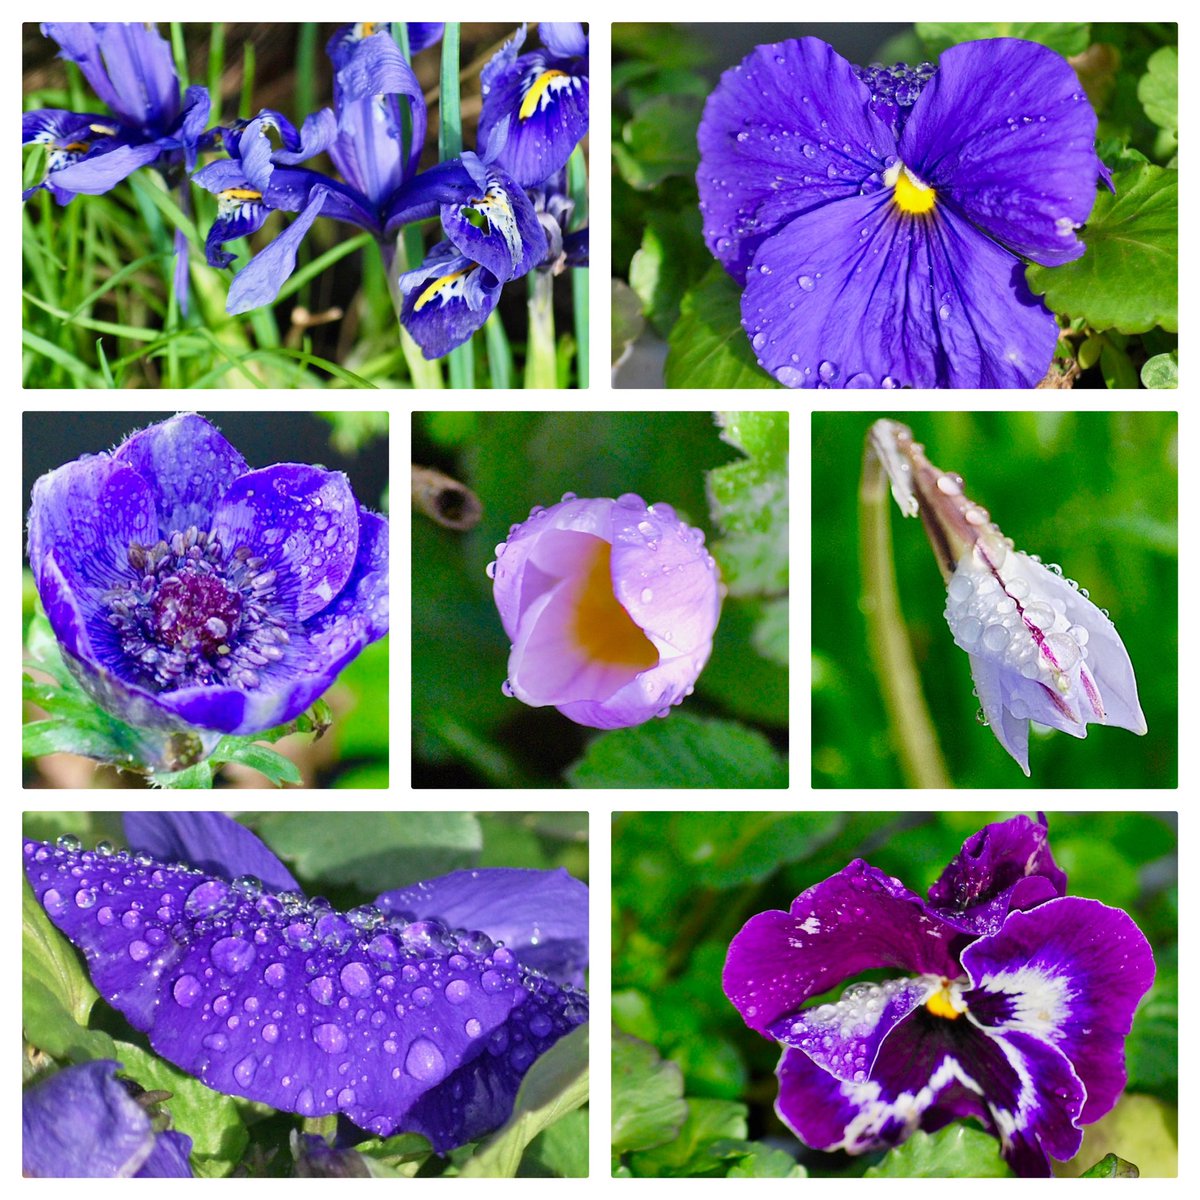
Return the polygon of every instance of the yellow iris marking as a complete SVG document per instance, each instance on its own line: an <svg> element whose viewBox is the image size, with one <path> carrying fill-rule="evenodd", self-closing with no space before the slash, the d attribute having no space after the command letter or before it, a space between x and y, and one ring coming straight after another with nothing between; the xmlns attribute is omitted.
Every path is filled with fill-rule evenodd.
<svg viewBox="0 0 1200 1200"><path fill-rule="evenodd" d="M586 659L641 671L657 665L659 658L658 651L614 596L611 568L611 545L601 541L596 549L576 606L572 632L577 646Z"/></svg>
<svg viewBox="0 0 1200 1200"><path fill-rule="evenodd" d="M363 22L361 25L362 37L364 39L373 35L375 31L376 23L372 22Z"/></svg>
<svg viewBox="0 0 1200 1200"><path fill-rule="evenodd" d="M91 124L89 127L91 131L99 135L112 136L116 135L116 129L112 127L98 124Z"/></svg>
<svg viewBox="0 0 1200 1200"><path fill-rule="evenodd" d="M61 149L67 152L86 152L89 148L88 144L84 142L71 142L61 147Z"/></svg>
<svg viewBox="0 0 1200 1200"><path fill-rule="evenodd" d="M420 311L423 306L429 302L442 290L448 286L455 280L469 273L472 268L464 268L464 269L446 274L433 281L419 296L414 305L414 312Z"/></svg>
<svg viewBox="0 0 1200 1200"><path fill-rule="evenodd" d="M262 193L253 189L241 188L231 188L223 191L219 194L219 199L225 201L255 201L262 199Z"/></svg>
<svg viewBox="0 0 1200 1200"><path fill-rule="evenodd" d="M943 980L941 988L926 1000L925 1005L928 1011L934 1016L950 1020L958 1019L964 1010L956 1004L955 998L951 996L949 989L949 980Z"/></svg>
<svg viewBox="0 0 1200 1200"><path fill-rule="evenodd" d="M915 215L921 215L933 209L937 195L933 188L915 182L906 170L901 169L895 182L893 196L893 201L903 212Z"/></svg>
<svg viewBox="0 0 1200 1200"><path fill-rule="evenodd" d="M555 78L566 78L566 73L558 70L550 70L545 72L534 82L525 96L520 107L518 115L520 120L526 120L533 115L543 94L549 87Z"/></svg>

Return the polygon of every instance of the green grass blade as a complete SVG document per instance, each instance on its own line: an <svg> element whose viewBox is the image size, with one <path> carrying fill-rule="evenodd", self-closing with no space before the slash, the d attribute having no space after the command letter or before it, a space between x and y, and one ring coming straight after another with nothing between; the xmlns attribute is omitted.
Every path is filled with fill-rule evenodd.
<svg viewBox="0 0 1200 1200"><path fill-rule="evenodd" d="M508 337L498 312L493 311L484 325L490 381L492 389L507 389L512 387L513 367L512 352Z"/></svg>
<svg viewBox="0 0 1200 1200"><path fill-rule="evenodd" d="M244 44L243 53L243 80L239 104L238 116L250 117L252 113L252 106L256 63L256 54L252 42L248 41Z"/></svg>
<svg viewBox="0 0 1200 1200"><path fill-rule="evenodd" d="M76 381L76 386L97 389L104 387L104 380L80 360L65 350L26 330L22 330L22 343L26 348L60 366Z"/></svg>
<svg viewBox="0 0 1200 1200"><path fill-rule="evenodd" d="M190 83L186 49L184 41L182 24L178 22L171 22L170 27L172 51L177 75L179 80L181 91L185 91Z"/></svg>
<svg viewBox="0 0 1200 1200"><path fill-rule="evenodd" d="M212 22L208 68L208 89L211 100L209 126L220 126L222 101L221 96L221 80L224 72L225 50L225 24L221 22ZM310 111L304 108L303 112Z"/></svg>
<svg viewBox="0 0 1200 1200"><path fill-rule="evenodd" d="M462 152L462 121L459 77L460 41L460 25L455 22L447 22L443 32L439 100L439 161L457 158ZM450 386L456 389L475 387L475 373L473 340L469 338L465 343L450 352L448 366Z"/></svg>
<svg viewBox="0 0 1200 1200"><path fill-rule="evenodd" d="M578 387L586 389L589 385L590 362L589 345L589 270L575 267L571 272L574 324L577 345ZM587 169L582 147L577 145L569 161L569 187L574 206L571 223L572 231L583 228L587 224L588 212Z"/></svg>

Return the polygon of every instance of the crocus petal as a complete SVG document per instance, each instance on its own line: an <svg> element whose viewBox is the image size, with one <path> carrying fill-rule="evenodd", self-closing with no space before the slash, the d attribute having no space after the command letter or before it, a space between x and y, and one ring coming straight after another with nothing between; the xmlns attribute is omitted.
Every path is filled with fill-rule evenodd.
<svg viewBox="0 0 1200 1200"><path fill-rule="evenodd" d="M640 497L629 492L618 499L579 500L569 496L550 509L534 508L525 524L513 527L489 574L493 574L496 603L513 644L507 686L512 694L530 704L553 704L569 719L596 728L626 728L667 712L686 697L709 656L721 598L714 562L703 546L703 533L683 524L668 504L647 505Z"/></svg>
<svg viewBox="0 0 1200 1200"><path fill-rule="evenodd" d="M581 986L588 959L588 888L561 868L552 871L495 868L457 871L410 887L382 893L374 903L384 912L421 920L436 917L455 929L486 930L491 937L519 955L521 962L559 981Z"/></svg>
<svg viewBox="0 0 1200 1200"><path fill-rule="evenodd" d="M107 192L139 168L154 162L163 151L158 141L137 145L121 145L109 151L91 155L53 173L55 185L65 190L78 194L99 195Z"/></svg>
<svg viewBox="0 0 1200 1200"><path fill-rule="evenodd" d="M502 1120L510 1109L517 1081L539 1053L587 1016L584 998L522 968L514 954L484 938L454 936L439 922L379 921L378 914L360 910L342 916L322 901L276 896L183 867L26 842L23 855L30 884L53 923L83 950L94 984L162 1056L217 1090L311 1117L341 1111L357 1124L383 1137L398 1129L417 1129L442 1153L457 1143L465 1114L446 1124L450 1103L419 1107L432 1091L472 1073L473 1060L488 1055L507 1056L505 1072L480 1070L477 1076L507 1088L489 1096L488 1115Z"/></svg>
<svg viewBox="0 0 1200 1200"><path fill-rule="evenodd" d="M307 206L293 222L266 247L255 255L235 277L230 286L226 308L227 312L235 315L269 304L274 301L280 289L296 268L296 256L300 243L323 208L327 193L323 188L315 188Z"/></svg>
<svg viewBox="0 0 1200 1200"><path fill-rule="evenodd" d="M789 387L1033 387L1049 367L1058 335L1054 317L1027 288L1021 263L944 206L920 218L899 211L889 190L846 198L802 214L759 246L742 300L742 322L763 367Z"/></svg>
<svg viewBox="0 0 1200 1200"><path fill-rule="evenodd" d="M258 550L271 569L287 575L280 585L284 596L294 601L296 617L302 622L328 606L349 580L358 552L358 507L345 474L307 465L283 463L243 474L228 487L214 508L212 528L222 545L229 549L245 544Z"/></svg>
<svg viewBox="0 0 1200 1200"><path fill-rule="evenodd" d="M918 99L902 134L898 153L903 162L957 205L974 224L1017 253L1049 266L1072 261L1085 252L1075 230L1089 218L1101 167L1095 149L1097 119L1074 69L1060 54L1033 42L1000 38L961 44L948 48L939 59L939 70Z"/></svg>
<svg viewBox="0 0 1200 1200"><path fill-rule="evenodd" d="M137 1175L154 1150L155 1137L148 1117L115 1075L121 1064L108 1060L95 1060L64 1068L30 1087L22 1096L22 1163L24 1176L59 1178L128 1178Z"/></svg>
<svg viewBox="0 0 1200 1200"><path fill-rule="evenodd" d="M862 860L855 860L840 872L800 894L787 912L775 910L753 916L731 942L722 978L724 991L749 1026L768 1037L778 1021L799 1013L807 1000L866 970L888 968L956 978L960 971L951 947L956 931L929 911L922 898Z"/></svg>
<svg viewBox="0 0 1200 1200"><path fill-rule="evenodd" d="M250 829L222 812L160 812L127 812L123 814L123 826L130 849L147 853L161 861L187 863L209 874L232 881L242 876L254 877L272 892L297 889L299 885L283 863Z"/></svg>
<svg viewBox="0 0 1200 1200"><path fill-rule="evenodd" d="M1066 895L1067 875L1056 865L1049 847L1046 822L1019 815L1008 820L990 824L966 840L961 849L929 891L929 902L942 918L963 931L977 936L997 932L1011 910L1025 910L1053 897Z"/></svg>
<svg viewBox="0 0 1200 1200"><path fill-rule="evenodd" d="M182 413L132 434L113 454L113 461L130 467L153 485L160 537L165 537L191 526L206 527L217 502L234 480L249 471L245 460L214 426L198 414Z"/></svg>
<svg viewBox="0 0 1200 1200"><path fill-rule="evenodd" d="M739 65L725 72L707 101L697 134L701 157L697 175L705 238L711 252L734 278L743 281L761 244L795 217L833 201L858 195L860 189L879 190L888 159L896 154L893 134L868 106L870 94L849 63L819 39L808 37L755 48ZM836 224L842 237L853 225L854 217L846 213Z"/></svg>
<svg viewBox="0 0 1200 1200"><path fill-rule="evenodd" d="M961 958L978 993L965 995L970 1013L1007 1037L1008 1031L1017 1030L1055 1046L1067 1056L1087 1088L1081 1121L1091 1123L1111 1110L1125 1084L1124 1045L1137 1004L1154 980L1155 965L1148 941L1127 914L1094 900L1062 896L1027 912L1013 912L998 931L971 944Z"/></svg>
<svg viewBox="0 0 1200 1200"><path fill-rule="evenodd" d="M405 297L401 312L401 323L421 348L424 357L429 360L440 358L468 340L484 323L497 304L502 285L492 273L472 260L457 254L449 242L436 245L421 266L400 276L398 285Z"/></svg>

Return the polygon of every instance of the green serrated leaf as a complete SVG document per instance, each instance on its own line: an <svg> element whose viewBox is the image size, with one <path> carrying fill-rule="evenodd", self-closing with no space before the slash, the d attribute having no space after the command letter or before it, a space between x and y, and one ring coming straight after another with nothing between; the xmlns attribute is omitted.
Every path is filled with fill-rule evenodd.
<svg viewBox="0 0 1200 1200"><path fill-rule="evenodd" d="M566 1114L580 1107L588 1099L588 1028L586 1024L578 1027L557 1042L533 1064L520 1085L511 1115L500 1130L490 1136L464 1165L460 1173L462 1177L515 1177L525 1149L536 1136Z"/></svg>
<svg viewBox="0 0 1200 1200"><path fill-rule="evenodd" d="M687 1099L687 1116L676 1137L663 1145L632 1155L629 1164L636 1177L693 1177L724 1174L724 1163L710 1151L714 1142L732 1139L745 1139L747 1135L746 1122L747 1110L744 1104L727 1100L698 1098Z"/></svg>
<svg viewBox="0 0 1200 1200"><path fill-rule="evenodd" d="M1140 1178L1140 1172L1135 1165L1119 1157L1115 1153L1110 1153L1082 1174L1079 1178Z"/></svg>
<svg viewBox="0 0 1200 1200"><path fill-rule="evenodd" d="M763 735L735 722L702 718L676 711L666 719L602 734L590 743L582 759L566 771L572 787L608 788L633 787L779 788L787 786L788 766Z"/></svg>
<svg viewBox="0 0 1200 1200"><path fill-rule="evenodd" d="M630 185L639 190L650 190L672 176L694 174L699 160L696 131L703 108L703 98L696 95L664 94L651 97L638 107L623 129L621 141L613 143L613 156L622 175Z"/></svg>
<svg viewBox="0 0 1200 1200"><path fill-rule="evenodd" d="M764 657L783 667L789 666L789 641L788 602L785 597L767 601L762 607L760 620L754 631L753 642L755 649Z"/></svg>
<svg viewBox="0 0 1200 1200"><path fill-rule="evenodd" d="M1172 46L1164 46L1154 52L1147 61L1146 72L1138 82L1137 92L1138 98L1148 118L1157 126L1173 138L1178 137L1178 50Z"/></svg>
<svg viewBox="0 0 1200 1200"><path fill-rule="evenodd" d="M1028 266L1026 273L1032 291L1045 296L1048 306L1056 313L1085 318L1097 330L1115 329L1125 334L1146 332L1157 324L1172 332L1178 329L1178 172L1146 163L1114 175L1115 195L1100 190L1090 218L1081 235L1088 249L1079 260L1058 267Z"/></svg>
<svg viewBox="0 0 1200 1200"><path fill-rule="evenodd" d="M703 278L686 292L680 303L680 316L670 335L665 370L665 385L670 388L730 388L737 389L782 387L760 367L740 321L741 290L719 265L714 264Z"/></svg>
<svg viewBox="0 0 1200 1200"><path fill-rule="evenodd" d="M1177 389L1179 376L1178 359L1178 349L1153 356L1142 365L1141 380L1146 389Z"/></svg>
<svg viewBox="0 0 1200 1200"><path fill-rule="evenodd" d="M1089 45L1091 38L1090 24L1083 23L993 22L928 23L918 22L915 27L928 55L937 56L951 46L962 42L1002 37L1023 39L1040 43L1067 57L1082 53Z"/></svg>
<svg viewBox="0 0 1200 1200"><path fill-rule="evenodd" d="M962 1124L953 1124L933 1134L918 1130L903 1144L887 1153L877 1165L866 1170L865 1178L1012 1178L1013 1173L1001 1155L997 1138Z"/></svg>
<svg viewBox="0 0 1200 1200"><path fill-rule="evenodd" d="M807 1174L805 1168L786 1152L759 1142L739 1140L715 1141L707 1150L711 1157L727 1160L726 1178L806 1178Z"/></svg>
<svg viewBox="0 0 1200 1200"><path fill-rule="evenodd" d="M615 1030L612 1036L612 1149L615 1156L635 1151L646 1150L667 1143L677 1135L688 1115L688 1107L683 1098L683 1076L677 1065L662 1058L653 1046Z"/></svg>

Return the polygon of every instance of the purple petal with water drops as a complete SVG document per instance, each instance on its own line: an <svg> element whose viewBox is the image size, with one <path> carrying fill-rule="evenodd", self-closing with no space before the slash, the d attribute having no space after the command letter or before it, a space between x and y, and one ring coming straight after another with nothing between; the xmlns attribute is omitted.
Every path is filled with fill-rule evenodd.
<svg viewBox="0 0 1200 1200"><path fill-rule="evenodd" d="M194 413L183 413L131 434L112 455L113 461L130 467L151 483L155 496L160 536L167 537L192 525L207 529L215 505L235 479L247 472L247 464L240 454L209 421Z"/></svg>
<svg viewBox="0 0 1200 1200"><path fill-rule="evenodd" d="M831 202L883 190L882 176L895 155L895 138L868 105L870 94L850 64L823 41L810 37L757 47L739 65L725 72L707 101L697 134L701 158L697 176L705 239L712 253L735 279L743 282L761 244L797 216ZM845 231L851 218L845 214L839 224Z"/></svg>
<svg viewBox="0 0 1200 1200"><path fill-rule="evenodd" d="M1023 814L1007 820L990 824L967 839L961 849L929 891L929 903L942 919L975 936L997 932L1011 910L1025 910L1066 892L1067 876L1054 861L1048 842L1048 832L1044 819L1034 820Z"/></svg>
<svg viewBox="0 0 1200 1200"><path fill-rule="evenodd" d="M496 868L456 871L416 885L383 893L375 902L384 912L416 919L438 919L453 929L482 930L517 954L523 964L543 972L556 981L582 986L588 959L588 888L561 868L554 871Z"/></svg>
<svg viewBox="0 0 1200 1200"><path fill-rule="evenodd" d="M1061 896L1027 912L1013 912L998 931L971 944L962 957L975 989L964 996L976 1020L1006 1037L1014 1030L1040 1039L1065 1053L1087 1089L1081 1121L1096 1121L1113 1107L1125 1084L1124 1042L1140 999L1153 983L1155 966L1149 942L1126 913L1089 899Z"/></svg>
<svg viewBox="0 0 1200 1200"><path fill-rule="evenodd" d="M96 1060L64 1068L29 1087L22 1096L22 1164L24 1176L55 1178L128 1178L139 1174L155 1148L155 1136L148 1117L116 1075L122 1064L107 1060Z"/></svg>
<svg viewBox="0 0 1200 1200"><path fill-rule="evenodd" d="M965 216L990 236L1014 251L1047 266L1076 260L1086 249L1075 232L1090 216L1102 167L1095 151L1097 119L1075 69L1057 52L1030 41L1000 38L965 43L948 48L939 59L939 70L917 101L899 142L899 157L920 176L951 199Z"/></svg>
<svg viewBox="0 0 1200 1200"><path fill-rule="evenodd" d="M921 897L862 860L855 860L840 872L800 894L787 912L773 910L753 916L732 940L723 973L723 990L751 1028L769 1037L778 1021L798 1015L806 1001L864 970L884 968L955 978L961 973L952 947L957 931L929 910Z"/></svg>
<svg viewBox="0 0 1200 1200"><path fill-rule="evenodd" d="M119 854L80 851L70 839L58 847L26 841L23 855L28 880L52 922L83 951L92 980L107 1000L148 1037L155 1051L213 1088L310 1117L339 1112L381 1137L403 1128L423 1132L441 1153L458 1143L470 1114L484 1111L483 1098L468 1111L427 1098L445 1083L456 1102L455 1085L473 1079L487 1092L487 1113L502 1120L519 1077L543 1048L586 1017L580 994L523 970L515 955L482 935L455 936L440 922L387 919L373 907L340 914L323 901L261 891L245 880L236 885L192 869ZM482 1056L507 1057L509 1064L470 1064Z"/></svg>
<svg viewBox="0 0 1200 1200"><path fill-rule="evenodd" d="M389 611L389 581L388 577L389 525L385 518L360 508L358 512L359 533L357 554L351 575L333 603L312 618L308 627L312 642L327 653L336 652L336 645L358 640L364 645L381 637L388 631Z"/></svg>
<svg viewBox="0 0 1200 1200"><path fill-rule="evenodd" d="M270 891L296 890L299 885L284 864L251 830L223 812L147 812L125 812L123 822L127 842L131 850L145 853L162 862L182 862L229 881L245 876L256 878Z"/></svg>

